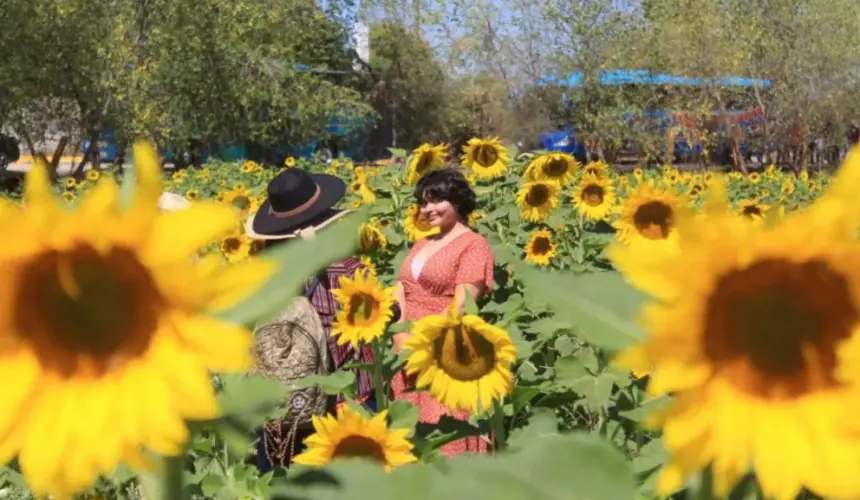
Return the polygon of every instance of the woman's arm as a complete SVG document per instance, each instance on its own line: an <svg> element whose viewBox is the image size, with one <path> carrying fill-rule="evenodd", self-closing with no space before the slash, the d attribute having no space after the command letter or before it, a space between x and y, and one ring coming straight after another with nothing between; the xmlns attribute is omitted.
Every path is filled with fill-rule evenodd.
<svg viewBox="0 0 860 500"><path fill-rule="evenodd" d="M406 313L405 306L405 294L403 286L401 281L397 281L395 285L395 299L400 309L400 316L397 323L405 322Z"/></svg>
<svg viewBox="0 0 860 500"><path fill-rule="evenodd" d="M405 292L401 281L397 281L395 288L395 297L400 309L400 316L396 323L402 323L406 322ZM406 332L394 334L393 338L395 351L400 351L408 338L408 333Z"/></svg>
<svg viewBox="0 0 860 500"><path fill-rule="evenodd" d="M466 295L468 292L476 302L486 291L486 285L482 282L477 282L475 283L460 284L455 287L454 301L456 305L458 315L463 315L465 311Z"/></svg>

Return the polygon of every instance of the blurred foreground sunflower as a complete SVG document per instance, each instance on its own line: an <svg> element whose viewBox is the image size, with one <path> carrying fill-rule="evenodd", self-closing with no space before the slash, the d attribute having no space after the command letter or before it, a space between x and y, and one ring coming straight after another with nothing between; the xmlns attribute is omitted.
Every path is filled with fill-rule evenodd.
<svg viewBox="0 0 860 500"><path fill-rule="evenodd" d="M417 241L435 234L439 232L439 228L431 226L427 220L421 214L418 206L413 204L408 209L404 221L404 230L409 241Z"/></svg>
<svg viewBox="0 0 860 500"><path fill-rule="evenodd" d="M120 203L119 187L111 180L102 180L73 211L59 205L52 196L46 168L37 162L25 180L25 209L4 209L0 217L9 243L0 249L0 271L4 277L0 291L0 379L6 384L0 395L0 463L8 463L16 454L27 483L37 496L48 495L66 498L91 484L98 474L110 474L120 461L139 466L145 449L163 455L179 455L190 434L184 420L217 418L219 411L209 371L240 371L251 367L252 335L244 328L208 315L231 306L259 287L274 271L267 261L255 260L227 268L209 259L195 264L197 252L238 225L236 213L220 204L200 202L183 211L161 213L157 207L161 191L161 171L155 151L150 145L136 144L134 150L137 187L127 208Z"/></svg>
<svg viewBox="0 0 860 500"><path fill-rule="evenodd" d="M545 220L559 204L558 191L559 193L559 184L555 181L535 181L525 183L518 192L517 197L517 204L520 210L521 217L526 221L531 222L539 222Z"/></svg>
<svg viewBox="0 0 860 500"><path fill-rule="evenodd" d="M524 260L538 265L545 266L549 265L550 261L557 255L556 246L553 242L552 235L549 230L544 229L534 232L531 237L525 248L525 255Z"/></svg>
<svg viewBox="0 0 860 500"><path fill-rule="evenodd" d="M595 220L602 220L608 217L615 207L616 199L616 195L611 181L607 178L602 179L592 174L585 174L580 181L575 190L574 195L574 205L581 214L588 219Z"/></svg>
<svg viewBox="0 0 860 500"><path fill-rule="evenodd" d="M793 500L804 487L824 498L857 498L860 493L860 436L857 419L860 381L860 274L855 263L860 259L860 245L856 238L860 201L855 192L860 180L860 151L853 150L830 189L807 210L794 212L770 225L751 224L731 209L722 180L712 185L700 217L678 217L676 242L671 251L648 252L634 246L613 246L609 254L627 280L656 299L644 311L644 320L651 337L621 354L616 362L628 368L650 373L649 392L675 396L667 408L650 417L649 425L662 428L664 442L671 456L658 482L659 493L667 495L682 487L686 478L710 464L714 480L714 498L723 498L752 467L766 499Z"/></svg>
<svg viewBox="0 0 860 500"><path fill-rule="evenodd" d="M472 171L479 180L499 178L504 176L507 164L511 159L507 149L502 144L498 138L471 138L463 148L462 163L464 167Z"/></svg>
<svg viewBox="0 0 860 500"><path fill-rule="evenodd" d="M315 433L304 440L307 450L293 458L294 463L309 466L322 466L336 460L361 458L370 459L382 465L387 472L397 467L418 461L412 453L413 445L407 438L408 429L390 429L387 424L387 409L370 418L365 418L347 405L342 405L338 408L336 416L328 415L321 417L314 415L312 421Z"/></svg>
<svg viewBox="0 0 860 500"><path fill-rule="evenodd" d="M413 352L407 357L406 374L417 374L416 388L429 387L429 392L441 403L453 411L460 409L476 414L488 411L493 402L507 396L512 390L511 366L516 360L517 352L507 332L475 315L465 315L459 318L450 312L445 315L428 315L413 324L411 336L403 346Z"/></svg>
<svg viewBox="0 0 860 500"><path fill-rule="evenodd" d="M395 301L393 288L386 288L380 283L375 275L357 271L353 278L345 277L339 278L339 288L331 290L340 307L334 322L331 335L337 338L338 345L349 343L355 348L362 342L371 342L384 334L386 326L393 316L393 306Z"/></svg>
<svg viewBox="0 0 860 500"><path fill-rule="evenodd" d="M412 185L417 184L421 177L429 171L435 169L443 167L447 153L447 144L430 145L426 143L413 150L409 161L406 178L407 184Z"/></svg>
<svg viewBox="0 0 860 500"><path fill-rule="evenodd" d="M554 181L563 187L571 183L575 177L580 164L573 156L563 153L552 153L538 156L530 163L525 172L524 176L527 181Z"/></svg>

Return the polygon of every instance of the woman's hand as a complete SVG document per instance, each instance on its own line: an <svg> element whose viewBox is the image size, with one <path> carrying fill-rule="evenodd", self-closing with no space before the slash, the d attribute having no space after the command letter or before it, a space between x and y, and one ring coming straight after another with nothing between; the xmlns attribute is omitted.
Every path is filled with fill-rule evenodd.
<svg viewBox="0 0 860 500"><path fill-rule="evenodd" d="M409 332L404 332L402 333L398 333L393 336L395 352L399 352L403 350L405 343L409 337Z"/></svg>

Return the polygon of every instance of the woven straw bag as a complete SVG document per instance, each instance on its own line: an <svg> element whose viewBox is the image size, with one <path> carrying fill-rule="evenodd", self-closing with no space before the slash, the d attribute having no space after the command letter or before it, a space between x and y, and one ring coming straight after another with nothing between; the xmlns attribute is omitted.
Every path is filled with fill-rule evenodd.
<svg viewBox="0 0 860 500"><path fill-rule="evenodd" d="M317 313L306 297L296 297L279 317L272 322L259 326L255 330L255 372L281 383L290 391L283 405L285 413L280 422L286 428L293 429L310 426L312 415L322 415L326 412L327 395L318 387L299 389L295 386L295 381L309 375L326 375L329 371L329 356L324 328Z"/></svg>

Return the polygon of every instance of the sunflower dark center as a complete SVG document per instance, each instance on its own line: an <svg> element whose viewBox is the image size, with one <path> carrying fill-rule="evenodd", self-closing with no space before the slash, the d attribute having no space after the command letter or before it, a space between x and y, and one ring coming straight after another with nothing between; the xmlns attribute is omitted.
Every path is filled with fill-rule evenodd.
<svg viewBox="0 0 860 500"><path fill-rule="evenodd" d="M671 207L662 202L656 201L652 201L644 204L637 209L633 216L634 224L638 232L643 236L649 239L664 239L668 237L671 227L673 214Z"/></svg>
<svg viewBox="0 0 860 500"><path fill-rule="evenodd" d="M493 344L481 335L460 325L455 328L448 329L435 341L434 350L436 354L436 361L443 371L456 380L461 381L473 381L478 380L490 372L495 364L495 350Z"/></svg>
<svg viewBox="0 0 860 500"><path fill-rule="evenodd" d="M63 376L70 376L83 370L93 374L100 374L127 360L140 356L147 348L156 330L163 303L157 288L147 270L131 251L115 249L104 255L87 246L81 246L64 253L48 252L34 259L22 269L14 295L12 324L33 346L43 366Z"/></svg>
<svg viewBox="0 0 860 500"><path fill-rule="evenodd" d="M858 316L846 279L823 262L792 263L780 260L765 260L723 276L719 281L707 305L704 339L705 355L740 389L755 396L773 399L793 399L815 391L835 386L836 346L849 336Z"/></svg>
<svg viewBox="0 0 860 500"><path fill-rule="evenodd" d="M532 248L532 253L536 255L544 255L548 254L551 250L552 244L549 238L543 237L538 237L533 241Z"/></svg>
<svg viewBox="0 0 860 500"><path fill-rule="evenodd" d="M699 184L695 184L691 187L690 192L691 195L696 195L700 193L702 190L702 186L698 185Z"/></svg>
<svg viewBox="0 0 860 500"><path fill-rule="evenodd" d="M762 216L762 211L760 207L756 204L751 204L744 206L742 210L742 214L749 217L758 216Z"/></svg>
<svg viewBox="0 0 860 500"><path fill-rule="evenodd" d="M348 322L353 325L366 325L374 322L378 312L380 304L372 295L360 292L352 295L349 300L349 305L347 315Z"/></svg>
<svg viewBox="0 0 860 500"><path fill-rule="evenodd" d="M378 250L381 245L381 239L378 231L370 227L366 226L361 229L358 248L361 253L372 253L377 250Z"/></svg>
<svg viewBox="0 0 860 500"><path fill-rule="evenodd" d="M546 185L540 184L536 184L530 188L526 196L526 203L531 206L536 207L541 207L548 202L550 195L550 190Z"/></svg>
<svg viewBox="0 0 860 500"><path fill-rule="evenodd" d="M591 184L585 187L582 193L582 198L585 203L590 206L598 206L602 204L604 200L605 192L603 187Z"/></svg>
<svg viewBox="0 0 860 500"><path fill-rule="evenodd" d="M491 145L478 145L473 152L473 158L476 163L485 168L493 166L498 159L498 153L495 147Z"/></svg>
<svg viewBox="0 0 860 500"><path fill-rule="evenodd" d="M368 437L357 435L350 435L340 440L333 450L333 458L370 458L382 463L386 462L385 454L381 445L376 441Z"/></svg>
<svg viewBox="0 0 860 500"><path fill-rule="evenodd" d="M226 253L230 253L238 251L241 246L241 241L236 237L228 237L223 240L221 246L222 251Z"/></svg>
<svg viewBox="0 0 860 500"><path fill-rule="evenodd" d="M416 171L418 174L422 174L432 166L435 158L435 154L431 151L426 151L421 153L417 162L416 167Z"/></svg>
<svg viewBox="0 0 860 500"><path fill-rule="evenodd" d="M567 173L568 169L569 169L567 161L561 158L553 158L545 164L543 169L545 174L551 177L560 177Z"/></svg>

